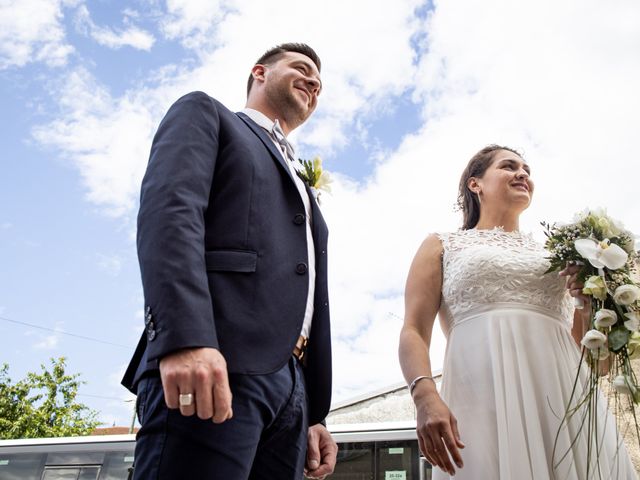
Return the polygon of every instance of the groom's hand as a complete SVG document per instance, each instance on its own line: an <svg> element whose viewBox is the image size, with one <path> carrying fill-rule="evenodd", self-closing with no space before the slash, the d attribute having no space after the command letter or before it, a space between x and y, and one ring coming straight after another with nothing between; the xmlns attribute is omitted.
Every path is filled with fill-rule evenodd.
<svg viewBox="0 0 640 480"><path fill-rule="evenodd" d="M307 456L305 468L305 476L314 479L324 479L325 476L333 473L337 458L338 446L325 426L321 424L317 424L309 427L308 436Z"/></svg>
<svg viewBox="0 0 640 480"><path fill-rule="evenodd" d="M172 409L180 408L182 415L190 416L195 413L202 419L212 418L214 423L221 423L232 417L232 397L229 385L226 361L220 352L213 348L192 348L176 351L160 359L160 374L167 406ZM191 404L187 405L188 401L187 394L191 394ZM184 401L179 402L181 393Z"/></svg>

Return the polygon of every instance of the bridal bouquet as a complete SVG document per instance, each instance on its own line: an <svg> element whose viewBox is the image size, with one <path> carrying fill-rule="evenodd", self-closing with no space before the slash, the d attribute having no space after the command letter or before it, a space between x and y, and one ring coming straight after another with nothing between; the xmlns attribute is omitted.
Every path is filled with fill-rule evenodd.
<svg viewBox="0 0 640 480"><path fill-rule="evenodd" d="M631 365L631 359L640 358L640 288L634 278L637 273L638 254L635 250L635 240L632 234L623 228L603 211L591 211L587 210L576 216L574 223L562 225L552 225L542 222L547 238L545 246L549 253L550 267L548 272L563 270L568 264L581 265L578 277L584 284L583 293L591 298L588 330L582 339L582 357L590 368L589 381L583 395L578 394L578 375L574 387L574 393L567 408L565 419L585 405L589 408L587 419L587 429L595 435L596 427L595 408L602 374L607 372L616 401L625 400L634 418L637 437L640 441L640 432L635 412L635 405L640 403L640 385ZM577 399L576 408L570 405ZM575 399L575 394L583 397Z"/></svg>
<svg viewBox="0 0 640 480"><path fill-rule="evenodd" d="M299 162L302 168L297 171L299 176L304 182L308 184L316 200L320 202L321 189L329 193L331 192L330 184L332 180L328 172L322 168L322 161L320 157L316 157L312 160L308 160L298 159Z"/></svg>

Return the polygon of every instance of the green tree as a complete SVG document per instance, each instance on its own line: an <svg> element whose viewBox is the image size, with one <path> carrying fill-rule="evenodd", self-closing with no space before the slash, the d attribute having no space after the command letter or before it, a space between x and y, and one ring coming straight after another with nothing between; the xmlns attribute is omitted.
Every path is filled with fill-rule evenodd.
<svg viewBox="0 0 640 480"><path fill-rule="evenodd" d="M66 358L50 359L50 369L41 363L41 373L28 372L24 379L12 384L9 374L9 365L5 363L0 370L0 439L33 438L87 435L98 426L97 413L76 400L78 387L86 382L78 380L79 374L65 374Z"/></svg>

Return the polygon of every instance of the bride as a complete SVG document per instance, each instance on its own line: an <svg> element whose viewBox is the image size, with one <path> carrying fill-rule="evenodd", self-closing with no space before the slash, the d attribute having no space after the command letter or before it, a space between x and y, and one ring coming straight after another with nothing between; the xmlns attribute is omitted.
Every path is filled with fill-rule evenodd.
<svg viewBox="0 0 640 480"><path fill-rule="evenodd" d="M587 480L587 465L590 460L589 479L637 479L636 474L611 416L600 401L598 443L600 454L588 453L590 439L577 414L563 425L562 420L580 361L579 343L588 320L582 310L574 311L570 295L581 296L581 285L576 279L577 267L570 267L562 272L566 282L555 274L544 274L548 267L545 249L528 235L519 231L519 216L530 204L534 188L528 165L515 150L493 144L479 151L469 162L460 180L459 202L463 212L463 227L459 232L429 235L418 249L408 275L405 294L405 320L400 337L399 353L401 366L417 409L417 431L421 451L431 464L440 468L434 470L433 479L443 479L455 474L457 479L545 480L550 479ZM436 314L447 340L440 394L431 375L429 345Z"/></svg>

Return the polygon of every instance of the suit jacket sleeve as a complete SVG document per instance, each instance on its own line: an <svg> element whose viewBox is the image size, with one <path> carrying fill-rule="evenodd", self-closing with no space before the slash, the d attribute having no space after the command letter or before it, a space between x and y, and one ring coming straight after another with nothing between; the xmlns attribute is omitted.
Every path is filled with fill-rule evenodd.
<svg viewBox="0 0 640 480"><path fill-rule="evenodd" d="M147 313L148 331L155 330L154 335L148 335L148 360L158 359L175 350L192 347L218 347L211 296L209 291L205 260L205 214L208 204L218 151L219 119L215 101L202 92L193 92L179 99L170 109L162 121L154 138L147 170L142 183L137 235L138 253Z"/></svg>

